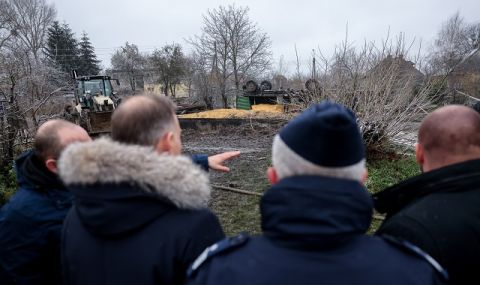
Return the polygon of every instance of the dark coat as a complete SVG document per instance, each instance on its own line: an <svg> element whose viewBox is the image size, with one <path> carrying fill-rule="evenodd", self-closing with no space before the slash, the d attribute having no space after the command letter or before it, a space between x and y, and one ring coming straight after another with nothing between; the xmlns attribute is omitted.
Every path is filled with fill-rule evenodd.
<svg viewBox="0 0 480 285"><path fill-rule="evenodd" d="M435 273L433 267L416 253L396 243L390 243L378 237L371 237L364 234L370 225L373 207L370 195L357 181L313 176L298 176L284 179L267 191L261 201L262 228L265 235L249 239L240 237L225 240L211 247L195 261L190 271L189 284L303 284L395 284L438 284L440 276Z"/></svg>
<svg viewBox="0 0 480 285"><path fill-rule="evenodd" d="M480 267L480 160L474 160L445 167L419 175L387 189L374 196L376 209L380 212L387 214L387 219L377 231L377 235L386 234L402 238L415 244L427 252L446 268L450 275L452 284L480 284L480 277L477 272Z"/></svg>
<svg viewBox="0 0 480 285"><path fill-rule="evenodd" d="M208 172L209 171L208 156L209 155L201 154L192 154L191 157L192 161L199 166L204 170Z"/></svg>
<svg viewBox="0 0 480 285"><path fill-rule="evenodd" d="M185 280L187 267L206 247L223 238L224 234L216 217L205 207L211 194L206 173L196 166L187 158L156 154L151 148L119 144L106 139L100 139L94 142L75 145L67 148L59 161L60 175L69 189L75 196L75 204L65 221L62 239L62 263L64 270L66 284L181 284Z"/></svg>
<svg viewBox="0 0 480 285"><path fill-rule="evenodd" d="M41 161L31 151L23 154L14 162L19 186L18 190L10 200L0 211L0 266L3 273L1 284L7 284L14 281L20 284L61 284L60 245L61 228L65 216L72 205L73 195L64 188L57 176L47 170ZM9 277L10 281L4 279Z"/></svg>

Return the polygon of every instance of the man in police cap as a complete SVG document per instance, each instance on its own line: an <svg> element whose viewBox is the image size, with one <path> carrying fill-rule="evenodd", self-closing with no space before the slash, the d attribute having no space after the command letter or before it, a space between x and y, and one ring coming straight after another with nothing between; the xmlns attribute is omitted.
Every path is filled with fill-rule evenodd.
<svg viewBox="0 0 480 285"><path fill-rule="evenodd" d="M446 274L436 262L414 246L392 239L385 239L365 235L371 221L373 206L371 197L363 186L367 176L364 147L354 114L343 106L329 102L323 102L308 109L286 125L274 139L272 153L273 167L268 170L268 177L273 186L267 190L260 203L263 235L252 238L244 235L224 240L210 247L194 262L189 271L189 284L390 284L443 284Z"/></svg>

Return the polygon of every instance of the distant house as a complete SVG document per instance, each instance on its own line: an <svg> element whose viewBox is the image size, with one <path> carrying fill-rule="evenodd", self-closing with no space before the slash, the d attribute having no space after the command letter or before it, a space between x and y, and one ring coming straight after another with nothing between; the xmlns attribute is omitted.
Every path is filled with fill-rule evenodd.
<svg viewBox="0 0 480 285"><path fill-rule="evenodd" d="M383 74L388 71L394 72L398 75L396 79L401 81L405 80L409 80L418 85L422 84L425 78L424 74L416 68L414 63L410 61L405 60L402 55L395 57L388 55L385 59L381 60L377 65L368 72L370 74Z"/></svg>
<svg viewBox="0 0 480 285"><path fill-rule="evenodd" d="M164 88L162 84L156 83L145 83L144 86L144 91L157 95L165 95ZM189 96L189 87L182 83L176 85L175 92L175 97L178 98L184 98ZM169 91L169 95L171 95L170 93Z"/></svg>
<svg viewBox="0 0 480 285"><path fill-rule="evenodd" d="M395 57L389 55L382 60L370 70L368 71L363 84L367 84L366 89L376 88L375 85L379 84L380 88L385 90L392 98L399 96L403 98L410 98L417 92L424 82L426 76L416 68L414 63L404 59L402 55Z"/></svg>
<svg viewBox="0 0 480 285"><path fill-rule="evenodd" d="M161 84L147 83L149 84L144 84L144 91L145 91L151 94L159 95L163 95L162 85Z"/></svg>

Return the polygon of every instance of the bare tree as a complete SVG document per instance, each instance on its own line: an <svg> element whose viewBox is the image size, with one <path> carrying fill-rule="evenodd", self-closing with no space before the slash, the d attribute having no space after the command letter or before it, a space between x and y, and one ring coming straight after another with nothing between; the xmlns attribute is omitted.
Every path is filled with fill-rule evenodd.
<svg viewBox="0 0 480 285"><path fill-rule="evenodd" d="M420 120L428 109L432 107L432 100L438 93L436 82L425 78L423 74L416 68L414 62L408 60L412 43L406 43L404 35L400 35L392 40L387 39L379 46L367 41L359 48L348 43L348 32L344 41L336 47L331 59L324 57L319 50L322 73L319 77L322 92L307 92L301 97L308 105L327 99L341 103L354 110L359 118L365 141L369 150L381 150L392 140L397 138L413 122Z"/></svg>
<svg viewBox="0 0 480 285"><path fill-rule="evenodd" d="M182 80L186 73L186 60L180 45L176 44L172 44L170 45L166 45L159 50L155 50L152 55L148 57L149 64L155 71L159 77L159 82L163 84L164 92L167 97L169 93L173 97L175 97L176 87Z"/></svg>
<svg viewBox="0 0 480 285"><path fill-rule="evenodd" d="M52 24L56 15L56 12L53 4L49 4L44 0L5 0L10 4L3 7L9 16L8 23L9 28L14 34L31 53L36 61L40 60L41 53L40 55L41 50L44 46L47 34L48 27Z"/></svg>
<svg viewBox="0 0 480 285"><path fill-rule="evenodd" d="M270 77L272 78L273 84L276 88L283 89L287 87L287 82L288 80L286 76L288 71L284 61L284 57L285 56L281 55L274 70L273 69Z"/></svg>
<svg viewBox="0 0 480 285"><path fill-rule="evenodd" d="M218 10L209 11L209 17L213 19L215 18L220 19L220 25L225 25L228 32L228 39L230 50L228 57L231 62L233 71L235 87L238 91L240 88L240 82L246 74L252 71L260 72L264 72L270 65L271 54L270 49L271 44L268 35L260 31L256 24L252 23L248 16L249 7L236 7L232 5L227 8L221 6Z"/></svg>
<svg viewBox="0 0 480 285"><path fill-rule="evenodd" d="M14 34L14 31L11 29L12 23L11 24L12 18L12 11L10 7L10 3L5 0L1 0L0 3L0 16L0 51L8 41Z"/></svg>
<svg viewBox="0 0 480 285"><path fill-rule="evenodd" d="M218 92L217 84L215 76L216 76L215 72L211 69L210 62L205 56L204 54L192 53L190 60L190 65L192 69L190 74L192 83L194 87L194 96L203 102L208 109L213 109L214 105L214 100L215 96Z"/></svg>
<svg viewBox="0 0 480 285"><path fill-rule="evenodd" d="M140 53L138 48L135 44L131 44L126 42L124 47L122 47L115 52L111 59L111 63L113 68L112 72L117 72L127 74L127 76L132 92L135 92L136 86L136 78L141 75L141 70L145 64L145 56Z"/></svg>
<svg viewBox="0 0 480 285"><path fill-rule="evenodd" d="M243 80L249 75L263 72L270 67L270 58L271 58L269 37L258 28L248 17L248 7L238 7L231 5L227 7L221 6L217 9L209 10L205 16L201 35L190 41L194 46L197 52L209 60L216 73L217 80L224 107L228 106L229 84L232 83L234 89L238 91ZM229 79L233 76L232 80Z"/></svg>
<svg viewBox="0 0 480 285"><path fill-rule="evenodd" d="M45 37L47 29L53 20L55 13L54 7L41 0L22 1L4 0L0 2L0 102L1 106L0 119L0 130L2 158L0 164L4 166L10 163L14 156L14 150L18 149L17 144L28 142L30 137L34 134L41 120L47 119L60 110L52 110L47 112L44 106L53 106L51 99L58 91L60 87L66 85L63 74L48 64L42 51L45 46Z"/></svg>
<svg viewBox="0 0 480 285"><path fill-rule="evenodd" d="M462 58L474 49L480 46L480 23L467 24L458 11L444 23L438 34L431 51L430 60L432 72L439 74L446 74L451 71L454 66L460 62Z"/></svg>
<svg viewBox="0 0 480 285"><path fill-rule="evenodd" d="M227 89L230 77L232 76L231 65L228 59L229 48L228 41L228 34L226 29L219 26L215 26L213 21L212 23L209 18L204 17L204 26L202 30L203 32L201 36L197 36L194 40L190 41L193 45L197 54L207 61L206 64L210 66L211 72L211 79L215 82L218 87L219 91L224 107L227 107L228 103L228 98Z"/></svg>

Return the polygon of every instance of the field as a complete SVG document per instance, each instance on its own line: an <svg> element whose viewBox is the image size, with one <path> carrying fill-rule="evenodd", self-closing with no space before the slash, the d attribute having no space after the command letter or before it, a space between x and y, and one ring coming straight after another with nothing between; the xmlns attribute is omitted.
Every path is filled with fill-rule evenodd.
<svg viewBox="0 0 480 285"><path fill-rule="evenodd" d="M227 165L231 168L231 173L221 173L209 172L212 184L262 193L267 189L269 185L266 175L266 170L271 164L271 144L273 137L282 124L278 123L273 125L265 123L249 123L238 126L204 127L194 129L184 129L182 137L186 153L205 153L210 155L231 150L238 150L242 152L241 156ZM261 233L259 206L260 197L228 192L214 188L210 207L218 216L227 235L231 236L243 232L247 232L251 234L257 234ZM369 176L366 187L372 192L376 192L401 180L417 174L419 170L411 156L403 156L390 160L385 159L372 162L368 162ZM379 225L379 220L373 220L371 232Z"/></svg>

